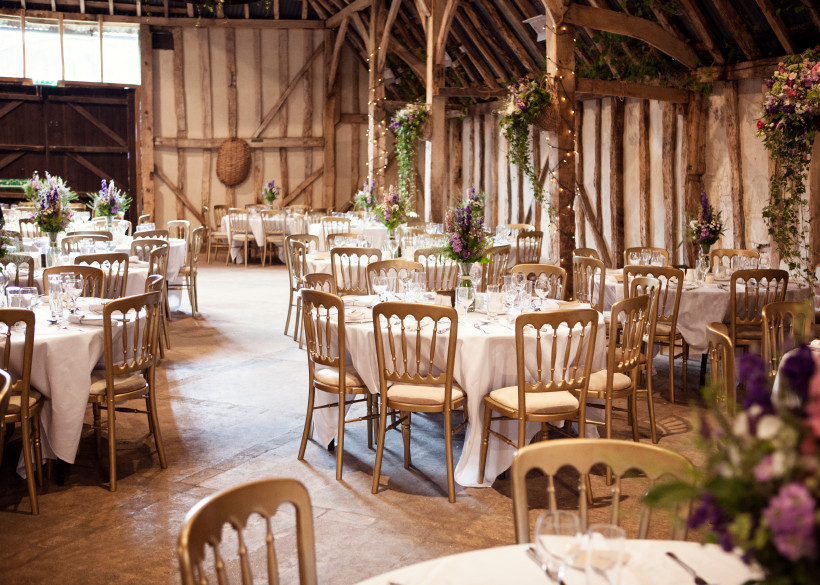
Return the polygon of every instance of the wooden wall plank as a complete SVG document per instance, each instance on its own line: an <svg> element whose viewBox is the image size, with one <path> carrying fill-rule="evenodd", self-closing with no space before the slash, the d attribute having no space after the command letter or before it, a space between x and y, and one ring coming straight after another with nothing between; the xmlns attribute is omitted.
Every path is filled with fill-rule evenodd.
<svg viewBox="0 0 820 585"><path fill-rule="evenodd" d="M237 137L238 127L238 109L237 111L238 92L236 82L236 53L235 30L231 28L226 30L225 38L226 48L227 103L228 128L230 138ZM226 192L226 204L230 207L236 207L236 187L227 187Z"/></svg>
<svg viewBox="0 0 820 585"><path fill-rule="evenodd" d="M610 201L613 267L623 267L624 237L624 128L625 106L624 101L617 98L610 98L611 104L610 145Z"/></svg>
<svg viewBox="0 0 820 585"><path fill-rule="evenodd" d="M593 171L593 187L595 198L596 225L599 233L604 234L603 219L602 171L602 143L602 100L598 98L595 102L595 143L594 147L595 151L595 165Z"/></svg>
<svg viewBox="0 0 820 585"><path fill-rule="evenodd" d="M652 246L652 214L650 170L650 145L649 140L650 123L649 100L641 100L640 104L639 121L639 204L640 238L641 246Z"/></svg>
<svg viewBox="0 0 820 585"><path fill-rule="evenodd" d="M212 87L210 34L208 27L197 30L199 49L199 61L201 81L200 95L201 99L203 137L207 139L213 139ZM204 149L202 156L203 163L201 181L201 205L211 208L210 196L211 192L211 173L213 152L209 149ZM215 226L218 231L221 226Z"/></svg>
<svg viewBox="0 0 820 585"><path fill-rule="evenodd" d="M361 129L355 126L352 130L351 145L351 172L350 177L351 181L350 192L352 194L359 190L364 182L361 171ZM367 116L357 113L361 112L360 93L360 76L358 67L354 67L350 79L350 89L353 105L353 111L363 118L363 123L367 125Z"/></svg>
<svg viewBox="0 0 820 585"><path fill-rule="evenodd" d="M261 30L254 30L252 40L253 86L256 92L255 99L255 114L254 119L256 124L261 124L264 110L263 98L264 94L262 82L262 47ZM262 188L265 181L264 174L264 156L265 154L263 149L252 149L252 177L254 200L257 203L262 203Z"/></svg>
<svg viewBox="0 0 820 585"><path fill-rule="evenodd" d="M304 105L302 131L302 137L311 137L313 124L313 80L310 70L303 78L303 92ZM311 176L313 169L313 153L311 148L304 148L304 172L306 176ZM304 32L304 39L305 55L310 54L313 49L313 32ZM306 187L304 200L306 204L313 206L313 183Z"/></svg>
<svg viewBox="0 0 820 585"><path fill-rule="evenodd" d="M279 89L284 92L285 88L289 86L289 33L286 29L278 32L279 38L279 48L278 55L279 65L278 69ZM289 177L288 154L286 149L279 149L280 169L280 179L282 187L282 197L288 195L290 186ZM278 113L279 121L279 136L284 137L288 136L288 115L289 109L285 100L283 101Z"/></svg>
<svg viewBox="0 0 820 585"><path fill-rule="evenodd" d="M678 263L678 244L680 240L679 229L680 223L679 219L678 188L677 182L678 172L676 151L677 133L677 114L675 104L662 103L662 164L663 198L665 216L667 220L664 226L664 246L671 254L671 263Z"/></svg>
<svg viewBox="0 0 820 585"><path fill-rule="evenodd" d="M746 220L744 200L743 172L741 155L740 124L738 108L738 81L734 81L725 83L724 96L726 112L726 129L728 145L729 175L731 188L733 231L733 248L746 248L746 232L745 228Z"/></svg>
<svg viewBox="0 0 820 585"><path fill-rule="evenodd" d="M707 102L699 92L693 92L690 102L686 107L686 118L685 122L686 134L684 138L685 165L684 188L684 210L687 215L696 215L700 201L700 193L704 190L703 175L705 171L705 130ZM694 267L695 251L691 242L687 242L685 259L687 264Z"/></svg>
<svg viewBox="0 0 820 585"><path fill-rule="evenodd" d="M177 127L177 137L181 139L187 138L188 134L185 99L184 49L182 30L179 26L171 30L174 43L173 60L173 67L174 75L173 82L175 111ZM177 186L180 192L186 194L185 184L187 171L185 150L177 149ZM185 219L185 205L177 198L176 203L176 219Z"/></svg>
<svg viewBox="0 0 820 585"><path fill-rule="evenodd" d="M336 120L340 113L340 98L336 84L332 88L328 88L325 96L323 112L323 161L324 177L322 207L335 207L336 141ZM324 56L325 72L329 71L329 67L332 56L332 31L326 31L323 44L324 50Z"/></svg>
<svg viewBox="0 0 820 585"><path fill-rule="evenodd" d="M139 91L139 141L140 145L139 160L141 161L140 174L141 191L136 196L137 209L143 214L153 214L155 202L155 187L153 178L154 164L154 147L153 143L154 129L153 101L154 97L153 84L153 53L150 28L146 23L140 26L139 38L141 61L141 85Z"/></svg>
<svg viewBox="0 0 820 585"><path fill-rule="evenodd" d="M583 137L583 128L585 107L583 102L579 101L576 104L575 126L576 144L576 180L578 184L584 183L584 157L585 145ZM587 247L586 240L586 226L588 213L579 195L577 200L581 200L580 208L576 212L576 247Z"/></svg>

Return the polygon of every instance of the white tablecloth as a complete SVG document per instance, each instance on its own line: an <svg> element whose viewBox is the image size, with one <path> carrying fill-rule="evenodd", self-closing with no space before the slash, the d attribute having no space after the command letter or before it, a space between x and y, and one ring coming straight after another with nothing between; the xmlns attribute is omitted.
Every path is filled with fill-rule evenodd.
<svg viewBox="0 0 820 585"><path fill-rule="evenodd" d="M464 487L489 487L498 475L511 466L516 450L494 437L490 437L484 484L478 483L484 396L495 389L517 384L517 366L514 328L505 321L497 321L478 329L474 324L486 318L485 314L475 313L459 323L454 372L454 380L466 393L470 423L467 428L462 452L455 469L455 481ZM373 324L368 321L363 323L346 323L346 346L349 353L348 361L352 363L370 391L376 393L380 390ZM317 437L325 445L336 435L338 417L329 409L323 409L314 418ZM603 316L600 317L592 371L605 368L606 350ZM509 437L517 436L517 422L495 422L492 427ZM436 358L437 367L446 368L446 345L439 342ZM375 301L375 297L345 297L346 304L368 305ZM317 392L317 404L332 402L332 397L322 392ZM540 424L528 424L528 438L532 437L540 428ZM432 328L428 328L422 338L429 344ZM545 340L543 350L546 355L552 345ZM370 312L365 306L358 311Z"/></svg>
<svg viewBox="0 0 820 585"><path fill-rule="evenodd" d="M250 214L248 224L249 230L252 234L256 243L261 249L265 244L265 234L261 215L257 214ZM303 217L296 218L292 216L288 216L286 220L286 236L298 233L303 229L304 221ZM231 260L235 262L244 262L244 257L242 251L243 245L240 241L232 242L231 251ZM221 222L221 231L227 233L229 229L229 216L225 215ZM281 262L286 263L284 246L278 246L278 256Z"/></svg>
<svg viewBox="0 0 820 585"><path fill-rule="evenodd" d="M363 234L367 238L369 247L381 249L388 237L388 230L384 225L374 222L368 222L364 224L360 221L353 220L350 224L350 233ZM324 235L321 222L309 226L308 231L310 234L319 237L320 241L320 245L324 246Z"/></svg>
<svg viewBox="0 0 820 585"><path fill-rule="evenodd" d="M706 327L709 322L728 322L730 304L729 281L708 285L685 281L680 303L677 326L683 337L690 346L690 351L696 353L704 353L709 345L706 339ZM609 311L614 303L624 298L624 286L622 281L615 280L617 274L623 275L623 271L607 269L604 296L604 310ZM786 300L793 301L807 299L811 290L807 287L800 287L790 282L786 294Z"/></svg>
<svg viewBox="0 0 820 585"><path fill-rule="evenodd" d="M129 261L128 273L125 292L123 296L131 296L145 293L145 285L148 275L148 262ZM44 293L43 280L42 275L44 270L40 269L35 272L35 284L42 295Z"/></svg>
<svg viewBox="0 0 820 585"><path fill-rule="evenodd" d="M405 585L496 585L500 584L533 585L544 585L550 582L542 570L528 556L525 550L528 545L515 545L474 551L439 558L394 570L361 582L357 585L389 585L396 582ZM716 545L664 540L626 540L625 551L630 556L621 573L621 585L690 585L695 581L683 568L666 555L667 550L673 552L709 583L724 585L740 585L748 580L760 577L735 554L726 553ZM583 585L587 583L584 570L572 568L566 571L565 579L566 585ZM605 579L595 575L589 585L606 585Z"/></svg>

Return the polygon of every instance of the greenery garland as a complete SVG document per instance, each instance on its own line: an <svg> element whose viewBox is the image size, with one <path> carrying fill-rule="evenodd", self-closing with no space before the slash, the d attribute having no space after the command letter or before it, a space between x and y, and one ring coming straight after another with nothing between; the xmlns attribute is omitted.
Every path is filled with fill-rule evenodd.
<svg viewBox="0 0 820 585"><path fill-rule="evenodd" d="M422 125L427 121L429 114L425 104L418 102L408 104L393 116L388 127L393 133L395 137L395 147L398 166L398 194L401 198L408 199L411 195L415 195L414 164L417 143L422 134Z"/></svg>
<svg viewBox="0 0 820 585"><path fill-rule="evenodd" d="M784 59L768 81L761 119L757 121L757 135L762 137L776 164L775 170L769 181L770 203L764 208L763 215L778 250L794 275L813 285L815 274L808 234L809 224L805 183L810 163L812 149L820 116L820 64L819 47Z"/></svg>

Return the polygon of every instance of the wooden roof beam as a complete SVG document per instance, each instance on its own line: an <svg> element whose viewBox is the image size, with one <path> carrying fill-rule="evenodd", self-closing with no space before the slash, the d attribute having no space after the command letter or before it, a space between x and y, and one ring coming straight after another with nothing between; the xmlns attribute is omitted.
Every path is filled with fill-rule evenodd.
<svg viewBox="0 0 820 585"><path fill-rule="evenodd" d="M576 78L576 98L581 99L587 99L593 97L609 96L623 98L628 97L649 100L655 100L674 103L689 103L689 91L682 89L614 81L580 78Z"/></svg>
<svg viewBox="0 0 820 585"><path fill-rule="evenodd" d="M392 52L406 63L421 81L426 84L426 65L424 61L417 57L397 39L394 38Z"/></svg>
<svg viewBox="0 0 820 585"><path fill-rule="evenodd" d="M492 35L485 29L479 31L479 26L483 27L477 14L469 3L464 3L459 14L458 23L489 66L495 70L497 79L506 77L508 73L515 76L520 74L520 70L515 66L507 55L495 42ZM504 58L505 68L495 56L493 49Z"/></svg>
<svg viewBox="0 0 820 585"><path fill-rule="evenodd" d="M534 31L527 25L522 20L516 8L522 11L526 19L533 15L531 10L525 11L526 2L516 2L515 4L509 0L496 0L496 4L499 10L503 15L506 21L511 25L522 44L531 56L537 57L537 60L543 60L544 50L536 41Z"/></svg>
<svg viewBox="0 0 820 585"><path fill-rule="evenodd" d="M714 38L707 24L704 16L697 4L694 0L679 0L682 7L689 18L705 46L707 51L711 54L715 62L721 64L724 62L724 58L717 46Z"/></svg>
<svg viewBox="0 0 820 585"><path fill-rule="evenodd" d="M325 24L327 28L335 28L340 26L345 17L350 17L354 14L366 8L371 6L371 0L355 0L343 8L338 12L326 20Z"/></svg>
<svg viewBox="0 0 820 585"><path fill-rule="evenodd" d="M583 25L598 30L620 34L642 40L677 60L690 69L697 67L699 60L693 49L673 36L658 25L648 20L609 10L592 8L578 4L572 4L564 15L564 23Z"/></svg>
<svg viewBox="0 0 820 585"><path fill-rule="evenodd" d="M520 41L501 16L495 6L492 0L482 3L491 21L496 25L504 40L522 64L526 68L531 72L536 73L542 68L543 63L536 62L523 47Z"/></svg>
<svg viewBox="0 0 820 585"><path fill-rule="evenodd" d="M737 11L734 7L734 3L730 0L713 0L716 8L721 13L735 40L748 60L757 59L760 55L759 51L755 42Z"/></svg>
<svg viewBox="0 0 820 585"><path fill-rule="evenodd" d="M437 63L444 63L444 57L447 38L449 34L451 26L459 1L460 0L447 0L443 13L441 28L439 29L439 33L435 41L435 59Z"/></svg>
<svg viewBox="0 0 820 585"><path fill-rule="evenodd" d="M454 27L452 30L454 36L459 44L468 49L463 55L467 57L472 65L481 77L484 83L490 87L495 88L499 87L495 77L491 71L486 67L480 58L472 54L469 50L467 40L462 36L458 30Z"/></svg>
<svg viewBox="0 0 820 585"><path fill-rule="evenodd" d="M378 70L380 71L384 69L387 54L390 40L392 35L391 32L399 10L401 6L401 0L392 0L392 2L387 16L383 33L381 38L378 65Z"/></svg>
<svg viewBox="0 0 820 585"><path fill-rule="evenodd" d="M820 31L820 10L817 6L815 0L801 0L803 4L808 12L813 22L815 27Z"/></svg>
<svg viewBox="0 0 820 585"><path fill-rule="evenodd" d="M555 29L563 22L564 16L569 7L570 0L542 0L545 10L547 22L547 26L551 27Z"/></svg>
<svg viewBox="0 0 820 585"><path fill-rule="evenodd" d="M780 17L776 12L771 0L756 0L756 3L764 15L770 26L773 30L779 41L788 54L795 54L800 51L792 39L788 29Z"/></svg>

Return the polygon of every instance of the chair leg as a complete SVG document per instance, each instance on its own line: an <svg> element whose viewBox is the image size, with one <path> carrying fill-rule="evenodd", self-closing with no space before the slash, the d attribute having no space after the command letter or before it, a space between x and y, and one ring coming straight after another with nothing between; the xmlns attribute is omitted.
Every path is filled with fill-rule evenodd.
<svg viewBox="0 0 820 585"><path fill-rule="evenodd" d="M445 418L444 422L445 430L445 446L447 471L448 493L448 498L450 503L455 503L455 494L454 477L453 458L452 435L452 412L448 410L444 412Z"/></svg>
<svg viewBox="0 0 820 585"><path fill-rule="evenodd" d="M262 263L262 267L264 267L265 266L266 256L268 246L268 242L266 241L265 241L263 246L262 253L262 257L261 261Z"/></svg>
<svg viewBox="0 0 820 585"><path fill-rule="evenodd" d="M628 397L628 411L630 415L633 439L634 442L640 442L640 439L638 429L637 404L637 387L633 385L633 390L632 395Z"/></svg>
<svg viewBox="0 0 820 585"><path fill-rule="evenodd" d="M612 413L612 397L607 396L605 400L605 433L606 439L611 439ZM611 467L607 466L606 477L606 485L612 485L612 471Z"/></svg>
<svg viewBox="0 0 820 585"><path fill-rule="evenodd" d="M298 295L295 301L296 307L295 325L293 337L293 340L296 341L300 330L301 312L301 296L297 291Z"/></svg>
<svg viewBox="0 0 820 585"><path fill-rule="evenodd" d="M115 411L115 406L113 402L109 402L108 405L109 437L109 471L110 491L114 493L117 489L116 468L116 456Z"/></svg>
<svg viewBox="0 0 820 585"><path fill-rule="evenodd" d="M336 455L336 480L340 482L342 478L343 464L344 432L345 418L345 402L346 395L342 393L339 394L338 417L338 421Z"/></svg>
<svg viewBox="0 0 820 585"><path fill-rule="evenodd" d="M288 308L285 327L284 332L285 335L288 335L289 324L291 316L293 305L293 289L291 285L290 290Z"/></svg>
<svg viewBox="0 0 820 585"><path fill-rule="evenodd" d="M305 423L299 451L297 458L299 460L303 460L306 448L306 445L312 429L312 424L314 405L315 392L312 381L311 379L310 384L311 385L308 396L308 402Z"/></svg>
<svg viewBox="0 0 820 585"><path fill-rule="evenodd" d="M207 248L207 259L206 261L209 265L210 263L210 259L211 249L213 244L212 243L209 238L209 240Z"/></svg>
<svg viewBox="0 0 820 585"><path fill-rule="evenodd" d="M163 469L167 469L167 462L163 444L162 445L161 433L158 420L156 402L156 396L153 388L150 388L146 401L148 408L149 428L153 434L161 467Z"/></svg>
<svg viewBox="0 0 820 585"><path fill-rule="evenodd" d="M229 238L227 246L226 259L226 266L229 264L230 260L231 253L233 241L234 240L230 239Z"/></svg>
<svg viewBox="0 0 820 585"><path fill-rule="evenodd" d="M670 401L673 405L675 403L675 399L674 372L674 349L675 345L674 342L674 338L671 338L669 345L669 365Z"/></svg>
<svg viewBox="0 0 820 585"><path fill-rule="evenodd" d="M402 431L404 447L404 468L409 469L411 465L410 440L411 422L411 412L407 412L405 417L405 413L401 413L401 416L405 418L402 423Z"/></svg>
<svg viewBox="0 0 820 585"><path fill-rule="evenodd" d="M94 402L96 403L92 403L93 422L97 454L98 458L101 457L102 448L101 425L100 407L99 403Z"/></svg>
<svg viewBox="0 0 820 585"><path fill-rule="evenodd" d="M652 365L651 361L648 361L646 367L646 378L647 398L650 426L651 439L653 444L657 444L658 440L655 415L652 382Z"/></svg>
<svg viewBox="0 0 820 585"><path fill-rule="evenodd" d="M373 414L373 407L374 395L367 391L366 399L367 413L367 429L368 445L368 449L372 449L374 444L373 429L373 422L372 418Z"/></svg>
<svg viewBox="0 0 820 585"><path fill-rule="evenodd" d="M248 266L248 254L249 242L246 238L244 244L244 267L247 268Z"/></svg>
<svg viewBox="0 0 820 585"><path fill-rule="evenodd" d="M488 447L489 432L492 413L491 409L485 405L484 421L483 422L479 467L479 476L478 480L479 484L483 484L485 475L486 462Z"/></svg>
<svg viewBox="0 0 820 585"><path fill-rule="evenodd" d="M681 337L682 349L682 367L683 365L682 373L683 391L687 393L687 380L688 368L689 346L687 342Z"/></svg>
<svg viewBox="0 0 820 585"><path fill-rule="evenodd" d="M380 470L382 462L385 439L387 419L387 402L385 399L380 406L379 429L379 434L377 444L377 450L373 473L372 493L377 494L378 492L380 475Z"/></svg>
<svg viewBox="0 0 820 585"><path fill-rule="evenodd" d="M31 424L31 420L23 419L21 423L24 462L26 471L26 479L29 497L30 498L32 514L35 515L39 514L39 509L37 497L37 488L32 459Z"/></svg>
<svg viewBox="0 0 820 585"><path fill-rule="evenodd" d="M43 474L42 470L43 466L41 441L40 440L40 426L39 411L31 418L32 426L32 441L34 452L35 471L38 485L42 487L43 483Z"/></svg>

